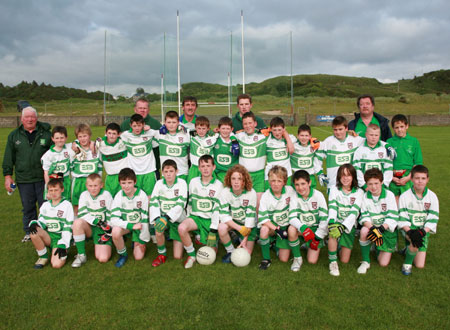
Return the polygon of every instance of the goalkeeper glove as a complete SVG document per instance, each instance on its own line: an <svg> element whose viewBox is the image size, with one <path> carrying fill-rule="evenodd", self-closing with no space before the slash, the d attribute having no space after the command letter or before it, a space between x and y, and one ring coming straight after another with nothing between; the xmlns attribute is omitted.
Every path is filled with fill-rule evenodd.
<svg viewBox="0 0 450 330"><path fill-rule="evenodd" d="M29 227L29 232L32 234L37 234L37 227L38 227L36 222L32 223Z"/></svg>
<svg viewBox="0 0 450 330"><path fill-rule="evenodd" d="M267 137L270 134L271 130L271 129L266 127L261 129L260 128L259 133L260 133Z"/></svg>
<svg viewBox="0 0 450 330"><path fill-rule="evenodd" d="M239 144L237 140L233 140L231 146L231 152L233 155L234 156L239 156L240 150Z"/></svg>
<svg viewBox="0 0 450 330"><path fill-rule="evenodd" d="M328 229L330 237L333 238L337 239L344 233L345 229L345 228L342 224L338 223L333 223L328 226Z"/></svg>
<svg viewBox="0 0 450 330"><path fill-rule="evenodd" d="M376 244L376 246L381 246L383 243L383 234L385 230L384 226L377 227L373 226L372 226L369 231L367 238L368 239Z"/></svg>
<svg viewBox="0 0 450 330"><path fill-rule="evenodd" d="M314 237L311 241L309 247L313 250L318 250L318 247L321 241L321 239L319 238Z"/></svg>
<svg viewBox="0 0 450 330"><path fill-rule="evenodd" d="M419 248L423 247L423 238L425 237L426 233L427 232L423 229L415 229L407 231L407 234L411 241L411 243L414 247Z"/></svg>
<svg viewBox="0 0 450 330"><path fill-rule="evenodd" d="M180 124L178 127L178 130L182 131L183 133L187 133L188 131L188 130L185 126Z"/></svg>
<svg viewBox="0 0 450 330"><path fill-rule="evenodd" d="M315 238L315 234L314 233L310 228L306 228L302 233L302 235L305 241L307 242L314 239Z"/></svg>
<svg viewBox="0 0 450 330"><path fill-rule="evenodd" d="M318 175L318 179L321 186L326 187L327 187L327 186L329 182L329 180L325 174L322 173Z"/></svg>
<svg viewBox="0 0 450 330"><path fill-rule="evenodd" d="M59 247L55 250L54 254L55 256L58 255L59 259L65 259L67 256L67 250L65 248L61 248Z"/></svg>
<svg viewBox="0 0 450 330"><path fill-rule="evenodd" d="M275 232L279 238L283 239L287 239L288 238L288 234L286 230L281 229L279 225L275 230Z"/></svg>
<svg viewBox="0 0 450 330"><path fill-rule="evenodd" d="M211 130L209 130L206 135L208 137L216 136L215 135L215 133Z"/></svg>
<svg viewBox="0 0 450 330"><path fill-rule="evenodd" d="M387 155L389 159L393 161L394 160L396 159L397 155L397 154L394 148L388 144L385 145Z"/></svg>
<svg viewBox="0 0 450 330"><path fill-rule="evenodd" d="M159 133L162 135L166 135L168 132L168 130L166 126L164 125L162 125L159 130Z"/></svg>
<svg viewBox="0 0 450 330"><path fill-rule="evenodd" d="M310 142L310 144L314 151L318 150L320 146L320 141L317 139L313 137L311 137Z"/></svg>
<svg viewBox="0 0 450 330"><path fill-rule="evenodd" d="M98 240L98 244L106 244L111 238L111 234L106 233L102 235Z"/></svg>
<svg viewBox="0 0 450 330"><path fill-rule="evenodd" d="M167 227L169 219L171 219L166 215L158 218L155 222L155 228L156 232L161 233L163 233Z"/></svg>
<svg viewBox="0 0 450 330"><path fill-rule="evenodd" d="M206 245L211 247L215 247L216 246L217 238L217 230L215 229L211 229L208 235L207 239L207 243Z"/></svg>
<svg viewBox="0 0 450 330"><path fill-rule="evenodd" d="M111 234L112 231L112 227L105 221L99 221L98 226L100 228L107 234Z"/></svg>
<svg viewBox="0 0 450 330"><path fill-rule="evenodd" d="M247 227L243 226L241 226L239 230L239 232L243 237L244 235L244 237L249 235L251 231L251 229Z"/></svg>

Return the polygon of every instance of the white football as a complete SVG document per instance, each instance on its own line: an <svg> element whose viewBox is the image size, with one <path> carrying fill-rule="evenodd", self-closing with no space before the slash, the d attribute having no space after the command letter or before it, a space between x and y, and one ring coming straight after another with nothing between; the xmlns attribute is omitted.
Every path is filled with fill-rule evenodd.
<svg viewBox="0 0 450 330"><path fill-rule="evenodd" d="M196 260L199 264L204 265L209 265L213 264L216 258L216 254L215 250L211 247L207 246L204 246L197 250Z"/></svg>
<svg viewBox="0 0 450 330"><path fill-rule="evenodd" d="M247 250L248 249L242 248L237 248L232 252L231 257L231 261L235 266L239 267L243 267L247 266L250 262L251 260L251 256Z"/></svg>

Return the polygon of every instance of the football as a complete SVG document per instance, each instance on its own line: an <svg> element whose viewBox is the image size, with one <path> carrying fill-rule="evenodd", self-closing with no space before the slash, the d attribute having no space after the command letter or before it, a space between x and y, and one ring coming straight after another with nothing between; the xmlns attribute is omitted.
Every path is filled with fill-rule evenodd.
<svg viewBox="0 0 450 330"><path fill-rule="evenodd" d="M251 256L248 251L244 248L237 248L232 252L231 257L231 262L237 267L243 267L247 266L250 262L251 260Z"/></svg>
<svg viewBox="0 0 450 330"><path fill-rule="evenodd" d="M198 249L196 257L197 262L201 265L209 265L213 264L216 258L216 254L215 250L211 247L208 246L204 246L199 249Z"/></svg>

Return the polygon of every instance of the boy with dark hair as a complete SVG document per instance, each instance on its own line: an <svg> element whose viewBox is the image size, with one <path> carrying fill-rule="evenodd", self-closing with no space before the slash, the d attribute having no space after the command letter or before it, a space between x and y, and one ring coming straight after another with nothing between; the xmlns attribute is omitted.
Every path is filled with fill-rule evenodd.
<svg viewBox="0 0 450 330"><path fill-rule="evenodd" d="M232 133L233 129L233 125L232 120L228 117L222 117L219 121L218 125L219 131L219 136L217 140L213 150L216 167L215 174L218 179L223 183L227 171L239 162L239 144L236 138Z"/></svg>

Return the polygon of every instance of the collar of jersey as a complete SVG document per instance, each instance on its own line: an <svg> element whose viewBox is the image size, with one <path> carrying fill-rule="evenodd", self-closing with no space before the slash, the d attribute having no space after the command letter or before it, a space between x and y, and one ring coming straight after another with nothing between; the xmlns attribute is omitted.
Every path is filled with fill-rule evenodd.
<svg viewBox="0 0 450 330"><path fill-rule="evenodd" d="M413 186L412 188L411 186L411 190L414 195L418 200L422 200L426 195L428 191L428 189L426 186L422 195L422 198L419 198L416 193Z"/></svg>
<svg viewBox="0 0 450 330"><path fill-rule="evenodd" d="M65 143L61 151L57 151L54 149L55 145L54 144L49 148L54 152L59 153L63 151L65 151L63 150L67 148L66 147Z"/></svg>
<svg viewBox="0 0 450 330"><path fill-rule="evenodd" d="M107 138L105 135L102 139L106 145L111 146L115 146L119 141L120 137L117 138L115 142L111 144L112 143L108 143Z"/></svg>
<svg viewBox="0 0 450 330"><path fill-rule="evenodd" d="M239 197L245 194L246 193L248 192L244 189L243 189L241 193L241 194L238 195L234 193L232 188L231 187L229 188L232 195L236 197Z"/></svg>
<svg viewBox="0 0 450 330"><path fill-rule="evenodd" d="M61 198L61 199L59 203L55 205L53 205L53 201L51 200L49 200L49 202L52 208L56 207L61 204L61 203L65 201L65 199L62 195Z"/></svg>
<svg viewBox="0 0 450 330"><path fill-rule="evenodd" d="M92 199L95 200L104 192L104 188L101 188L101 189L98 194L97 196L94 196L89 193Z"/></svg>
<svg viewBox="0 0 450 330"><path fill-rule="evenodd" d="M348 135L348 134L347 132L344 138L344 139L341 140L337 138L337 137L333 135L335 138L337 140L342 143L343 142L347 139Z"/></svg>
<svg viewBox="0 0 450 330"><path fill-rule="evenodd" d="M297 191L296 194L297 192L297 197L298 197L305 201L309 200L313 195L314 191L314 189L312 188L310 188L310 191L307 198L305 200L302 195L300 195Z"/></svg>
<svg viewBox="0 0 450 330"><path fill-rule="evenodd" d="M365 139L364 145L371 150L373 150L381 146L381 144L379 140L376 145L374 147L370 147L367 142L367 139Z"/></svg>
<svg viewBox="0 0 450 330"><path fill-rule="evenodd" d="M191 123L195 124L195 120L196 122L197 115L194 115L194 117L192 121L193 122L189 122L185 119L185 115L184 114L180 116L180 122L183 123Z"/></svg>
<svg viewBox="0 0 450 330"><path fill-rule="evenodd" d="M285 186L283 186L280 197L278 198L275 196L272 190L272 188L268 188L270 189L270 193L272 194L275 199L279 200L283 194L285 194L286 191Z"/></svg>
<svg viewBox="0 0 450 330"><path fill-rule="evenodd" d="M380 195L381 196L378 196L379 201L381 199L387 198L386 197L386 190L384 186L385 185L382 185L382 189ZM367 191L367 197L371 199L373 199L373 195L372 194L370 191Z"/></svg>
<svg viewBox="0 0 450 330"><path fill-rule="evenodd" d="M164 177L163 180L164 185L170 188L174 186L178 181L178 177L176 176L173 184L171 185L173 186L169 186L167 183L166 179Z"/></svg>
<svg viewBox="0 0 450 330"><path fill-rule="evenodd" d="M129 199L133 199L134 197L138 195L141 189L139 187L135 187L137 188L133 196L132 197L128 197L122 189L122 195L127 198Z"/></svg>
<svg viewBox="0 0 450 330"><path fill-rule="evenodd" d="M283 137L279 139L278 139L274 137L272 131L270 134L270 137L274 139L274 140L281 141L285 141L287 140Z"/></svg>
<svg viewBox="0 0 450 330"><path fill-rule="evenodd" d="M211 180L208 184L204 184L202 180L202 178L200 175L199 179L200 177L200 182L202 186L206 187L207 186L214 183L215 181L214 175Z"/></svg>
<svg viewBox="0 0 450 330"><path fill-rule="evenodd" d="M132 135L137 136L139 136L145 133L146 131L143 129L140 134L135 134L133 133L131 127L129 131Z"/></svg>
<svg viewBox="0 0 450 330"><path fill-rule="evenodd" d="M339 188L338 188L343 194L347 196L351 194L356 192L358 188L356 187L352 187L351 191L348 194L343 191L343 187Z"/></svg>

